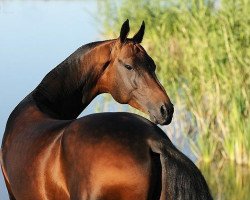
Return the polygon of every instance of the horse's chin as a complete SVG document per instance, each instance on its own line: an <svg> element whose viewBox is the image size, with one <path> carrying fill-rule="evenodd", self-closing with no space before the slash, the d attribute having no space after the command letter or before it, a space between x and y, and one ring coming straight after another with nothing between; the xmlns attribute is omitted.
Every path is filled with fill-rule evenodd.
<svg viewBox="0 0 250 200"><path fill-rule="evenodd" d="M151 121L156 124L159 124L158 121L157 121L155 116L150 114L149 113L150 119Z"/></svg>
<svg viewBox="0 0 250 200"><path fill-rule="evenodd" d="M168 118L164 120L159 123L161 125L169 125L172 121L172 117L173 116L169 117Z"/></svg>

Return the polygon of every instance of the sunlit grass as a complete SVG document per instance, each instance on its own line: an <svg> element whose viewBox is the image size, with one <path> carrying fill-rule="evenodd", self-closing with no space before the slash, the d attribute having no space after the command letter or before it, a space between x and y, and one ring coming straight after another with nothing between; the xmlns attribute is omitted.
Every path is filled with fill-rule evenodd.
<svg viewBox="0 0 250 200"><path fill-rule="evenodd" d="M122 23L128 18L131 22L131 29L135 33L144 19L146 23L146 32L143 44L158 66L158 76L174 102L176 107L185 106L185 112L189 112L193 121L193 130L196 130L192 146L193 151L200 161L210 162L214 160L226 159L236 163L250 165L250 102L250 14L250 2L246 0L234 0L220 1L220 5L215 6L215 1L192 0L188 1L162 1L158 0L152 1L147 0L129 1L105 1L100 4L100 10L103 14L101 19L105 29L104 33L116 37ZM190 134L190 130L186 130L186 134Z"/></svg>

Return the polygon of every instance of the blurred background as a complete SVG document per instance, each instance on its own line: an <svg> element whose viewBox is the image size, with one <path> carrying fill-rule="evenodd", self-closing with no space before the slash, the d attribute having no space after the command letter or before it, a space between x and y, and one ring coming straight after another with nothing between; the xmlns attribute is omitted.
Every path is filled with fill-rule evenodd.
<svg viewBox="0 0 250 200"><path fill-rule="evenodd" d="M139 28L143 19L146 24L146 31L142 44L154 60L157 66L157 75L164 86L175 106L175 112L173 122L168 126L161 127L177 147L196 163L204 175L211 189L214 199L223 200L248 200L250 195L250 73L250 0L245 0L140 0L134 1L130 0L78 1L58 1L54 0L46 1L12 1L0 0L0 130L0 142L4 131L6 122L10 113L21 100L38 85L41 80L51 69L55 67L80 46L93 41L109 39L118 37L121 25L126 19L130 19L131 31L131 37ZM131 108L114 102L109 95L99 95L80 116L95 112L112 111L121 111L138 112ZM0 175L0 199L8 199L2 175Z"/></svg>

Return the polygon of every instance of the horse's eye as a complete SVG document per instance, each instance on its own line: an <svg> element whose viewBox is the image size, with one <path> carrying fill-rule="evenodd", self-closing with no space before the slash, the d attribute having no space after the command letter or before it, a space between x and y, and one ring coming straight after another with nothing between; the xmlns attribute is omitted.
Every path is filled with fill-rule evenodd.
<svg viewBox="0 0 250 200"><path fill-rule="evenodd" d="M128 70L132 70L133 69L132 66L126 64L125 66Z"/></svg>

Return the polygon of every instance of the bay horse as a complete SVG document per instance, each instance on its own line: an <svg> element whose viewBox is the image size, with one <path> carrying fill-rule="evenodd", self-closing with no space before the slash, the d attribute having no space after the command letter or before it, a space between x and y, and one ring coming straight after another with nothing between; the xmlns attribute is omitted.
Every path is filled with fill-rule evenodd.
<svg viewBox="0 0 250 200"><path fill-rule="evenodd" d="M170 124L173 114L174 108L166 92L155 75L155 63L140 44L143 38L145 26L144 22L133 38L128 38L129 24L128 19L121 27L120 36L116 39L92 43L82 46L54 69L48 73L37 87L17 105L9 117L6 127L1 148L1 167L9 194L10 200L149 200L184 199L207 200L212 198L205 180L198 168L183 154L174 146L163 131L156 124ZM130 105L150 115L151 121L137 115L128 113L108 113L94 114L76 119L83 110L97 95L103 93L110 93L117 102Z"/></svg>

